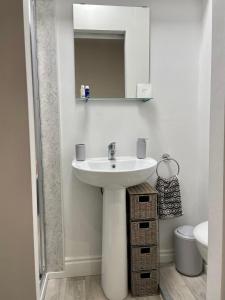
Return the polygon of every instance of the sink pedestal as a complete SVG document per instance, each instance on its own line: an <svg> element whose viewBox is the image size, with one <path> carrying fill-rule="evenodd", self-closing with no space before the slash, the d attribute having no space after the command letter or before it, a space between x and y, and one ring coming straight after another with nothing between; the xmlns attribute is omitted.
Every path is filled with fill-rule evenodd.
<svg viewBox="0 0 225 300"><path fill-rule="evenodd" d="M103 199L103 226L102 249L102 280L101 278L102 287L106 297L110 300L121 300L127 297L128 291L127 250L127 239L126 216L126 188L118 189L110 189L104 188Z"/></svg>
<svg viewBox="0 0 225 300"><path fill-rule="evenodd" d="M125 187L133 186L143 182L153 174L157 162L153 158L139 159L135 157L118 157L113 162L106 157L89 159L83 161L79 161L73 160L72 165L78 179L83 182L91 185L104 188L103 203L103 215L102 260L102 287L106 296L110 300L121 300L127 297L128 291L127 258L127 239L126 216L126 191Z"/></svg>

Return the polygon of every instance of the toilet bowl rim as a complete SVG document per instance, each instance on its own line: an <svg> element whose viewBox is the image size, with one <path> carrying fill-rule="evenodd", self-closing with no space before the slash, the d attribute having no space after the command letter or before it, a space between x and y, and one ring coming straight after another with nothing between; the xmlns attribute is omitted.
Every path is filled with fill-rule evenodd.
<svg viewBox="0 0 225 300"><path fill-rule="evenodd" d="M194 236L197 241L206 247L208 247L208 221L206 221L201 223L196 226L195 227L193 233Z"/></svg>

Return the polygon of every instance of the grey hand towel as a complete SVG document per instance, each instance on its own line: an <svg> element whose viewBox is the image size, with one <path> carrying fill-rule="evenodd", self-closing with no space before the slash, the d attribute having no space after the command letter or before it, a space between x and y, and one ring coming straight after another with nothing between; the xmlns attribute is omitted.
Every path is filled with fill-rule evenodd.
<svg viewBox="0 0 225 300"><path fill-rule="evenodd" d="M180 192L180 187L179 182L177 176L173 176L173 177L166 179L167 178L158 177L156 184L156 190L158 191L159 207L159 217L160 219L164 219L178 217L182 215L183 215L181 199Z"/></svg>

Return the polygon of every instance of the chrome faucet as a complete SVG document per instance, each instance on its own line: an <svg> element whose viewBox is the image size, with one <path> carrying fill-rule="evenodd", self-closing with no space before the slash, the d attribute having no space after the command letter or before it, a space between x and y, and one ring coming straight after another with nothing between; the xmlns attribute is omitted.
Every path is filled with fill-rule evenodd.
<svg viewBox="0 0 225 300"><path fill-rule="evenodd" d="M116 148L116 144L117 143L113 142L109 144L108 147L108 159L111 160L115 160Z"/></svg>

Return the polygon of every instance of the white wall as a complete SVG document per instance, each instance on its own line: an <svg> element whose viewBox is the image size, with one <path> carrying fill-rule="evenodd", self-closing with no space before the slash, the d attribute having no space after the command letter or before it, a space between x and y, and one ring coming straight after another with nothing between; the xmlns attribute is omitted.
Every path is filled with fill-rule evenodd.
<svg viewBox="0 0 225 300"><path fill-rule="evenodd" d="M149 49L150 35L149 31L150 21L149 8L143 7L126 7L110 6L88 5L78 5L73 5L73 10L74 30L83 30L87 32L91 30L94 31L100 31L123 32L125 35L125 43L124 47L125 59L125 98L137 98L137 83L149 83L149 66L150 53Z"/></svg>
<svg viewBox="0 0 225 300"><path fill-rule="evenodd" d="M155 114L155 122L150 124L155 132L156 136L154 143L157 143L155 157L164 152L168 152L179 161L181 168L180 178L184 215L182 218L160 222L160 229L161 249L162 255L165 260L172 247L172 236L173 230L177 225L186 223L194 225L207 218L207 212L201 202L202 197L199 193L199 189L204 190L208 189L204 181L200 187L199 176L200 169L199 160L199 133L198 129L199 121L199 65L200 51L202 36L202 3L199 1L170 1L166 3L163 0L159 1L151 1L151 18L152 22L151 27L151 80L154 91L154 96L157 100L157 110Z"/></svg>
<svg viewBox="0 0 225 300"><path fill-rule="evenodd" d="M199 187L198 194L199 201L198 204L200 212L200 217L204 222L204 217L208 215L208 198L209 164L209 135L210 113L211 80L211 56L212 48L211 50L212 42L212 0L203 0L202 32L201 42L200 46L199 67L199 91L198 114L198 128L199 132L198 143L199 156L198 160L199 164L198 187Z"/></svg>
<svg viewBox="0 0 225 300"><path fill-rule="evenodd" d="M87 144L87 156L101 156L107 154L107 144L112 141L117 141L118 155L135 155L136 139L142 135L150 139L150 150L149 155L157 159L165 152L169 153L178 160L181 166L180 179L184 212L184 216L177 219L161 222L160 227L160 242L163 261L171 258L172 248L172 231L177 225L187 223L194 225L207 218L206 208L202 210L201 191L207 188L206 181L199 181L200 168L199 161L200 150L199 145L199 136L205 130L206 137L208 128L203 126L199 131L199 111L201 94L199 90L199 66L202 41L203 9L202 2L197 0L173 0L169 1L157 0L151 0L151 81L156 101L147 103L98 102L80 103L75 101L74 78L73 35L72 0L65 2L57 0L57 40L60 108L61 120L61 149L65 234L65 249L66 261L70 259L74 262L84 262L88 258L98 258L101 254L101 242L102 202L100 190L94 187L88 186L78 181L72 172L71 162L74 155L74 145L81 142ZM204 143L208 142L204 138Z"/></svg>

